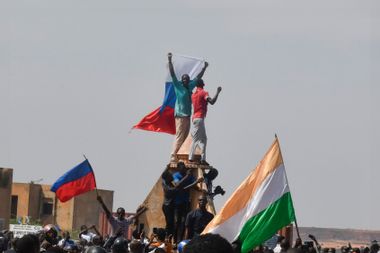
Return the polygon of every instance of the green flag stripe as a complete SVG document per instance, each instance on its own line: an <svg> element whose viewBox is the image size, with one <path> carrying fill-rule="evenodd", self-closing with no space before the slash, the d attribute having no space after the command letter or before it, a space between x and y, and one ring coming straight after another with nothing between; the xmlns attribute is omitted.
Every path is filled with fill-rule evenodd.
<svg viewBox="0 0 380 253"><path fill-rule="evenodd" d="M248 220L244 225L239 235L239 240L242 244L241 252L246 253L270 238L274 234L280 229L289 224L295 220L295 214L291 196L290 192L287 192L279 199L262 211Z"/></svg>

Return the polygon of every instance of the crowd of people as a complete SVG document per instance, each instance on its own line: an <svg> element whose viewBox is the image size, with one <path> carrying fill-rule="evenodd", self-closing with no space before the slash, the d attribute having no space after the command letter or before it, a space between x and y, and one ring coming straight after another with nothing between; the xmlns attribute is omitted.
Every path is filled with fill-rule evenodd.
<svg viewBox="0 0 380 253"><path fill-rule="evenodd" d="M55 226L47 225L39 232L35 234L31 233L25 235L20 238L13 238L13 233L9 231L0 232L0 253L98 253L104 253L108 252L117 253L172 253L176 252L183 253L211 252L229 253L233 252L232 247L226 240L218 235L213 235L209 234L196 237L190 241L188 240L181 242L176 249L168 236L164 228L159 228L148 238L144 233L138 234L134 233L131 241L120 234L116 237L110 236L102 237L93 225L89 229L84 225L82 226L83 230L79 234L77 239L74 241L66 230L60 234ZM211 248L207 251L204 244ZM88 231L92 228L96 233Z"/></svg>
<svg viewBox="0 0 380 253"><path fill-rule="evenodd" d="M83 225L77 239L73 240L67 230L60 234L55 226L47 225L44 229L36 234L27 234L20 238L13 238L12 232L8 231L0 232L0 253L102 253L110 252L113 253L240 253L240 248L238 243L231 244L219 235L215 234L206 234L193 237L193 239L180 242L175 248L170 237L166 235L166 230L163 228L157 228L149 238L145 236L144 231L140 234L134 233L132 239L128 240L123 236L114 237L110 236L102 237L97 230L95 226L88 227ZM369 246L357 247L353 247L349 244L340 248L323 248L320 244L309 241L302 242L301 238L297 238L293 246L288 240L280 236L277 241L277 244L270 246L266 243L257 247L250 252L255 253L355 253L378 253L380 248L379 244L374 240Z"/></svg>

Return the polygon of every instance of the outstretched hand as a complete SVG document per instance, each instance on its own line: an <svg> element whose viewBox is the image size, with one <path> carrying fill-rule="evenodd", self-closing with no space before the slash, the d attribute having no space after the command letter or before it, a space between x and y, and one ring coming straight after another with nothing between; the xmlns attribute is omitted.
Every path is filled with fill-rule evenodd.
<svg viewBox="0 0 380 253"><path fill-rule="evenodd" d="M172 59L172 53L170 51L168 54L168 59L170 63Z"/></svg>
<svg viewBox="0 0 380 253"><path fill-rule="evenodd" d="M219 86L217 89L217 91L219 94L222 90L222 87Z"/></svg>
<svg viewBox="0 0 380 253"><path fill-rule="evenodd" d="M207 68L209 65L210 64L206 61L204 64L204 68Z"/></svg>

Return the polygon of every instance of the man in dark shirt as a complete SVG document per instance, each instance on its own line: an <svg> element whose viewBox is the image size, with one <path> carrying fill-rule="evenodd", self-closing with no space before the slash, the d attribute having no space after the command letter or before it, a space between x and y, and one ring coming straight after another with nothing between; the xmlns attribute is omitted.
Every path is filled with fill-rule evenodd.
<svg viewBox="0 0 380 253"><path fill-rule="evenodd" d="M162 184L164 195L164 199L162 209L165 216L166 226L166 235L173 235L175 226L174 222L175 210L175 200L178 192L183 189L184 184L188 179L191 175L191 170L187 170L185 176L176 184L174 184L174 179L172 174L169 170L169 165L162 175Z"/></svg>
<svg viewBox="0 0 380 253"><path fill-rule="evenodd" d="M204 178L198 178L196 181L194 176L190 172L183 162L177 162L177 168L179 171L173 174L173 182L176 187L181 186L175 196L174 201L174 213L176 220L173 234L173 238L175 243L183 240L184 232L183 234L184 228L184 224L186 216L190 207L190 189L195 189L201 191L203 190L196 186L198 183L203 182Z"/></svg>
<svg viewBox="0 0 380 253"><path fill-rule="evenodd" d="M206 208L207 202L207 197L203 195L199 197L198 202L199 208L196 209L190 212L187 216L185 224L186 229L185 232L185 238L187 239L191 239L196 236L200 235L209 222L213 219L214 215L212 213L208 212Z"/></svg>

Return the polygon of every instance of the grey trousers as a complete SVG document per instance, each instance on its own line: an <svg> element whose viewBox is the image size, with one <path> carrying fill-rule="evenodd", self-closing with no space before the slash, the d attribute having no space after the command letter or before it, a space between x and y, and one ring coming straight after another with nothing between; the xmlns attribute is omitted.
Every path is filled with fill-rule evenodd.
<svg viewBox="0 0 380 253"><path fill-rule="evenodd" d="M200 148L201 152L201 160L205 161L206 159L206 152L207 138L204 120L204 118L194 118L192 122L192 128L191 133L193 141L191 147L189 155L189 159L192 160L194 159L195 152L197 146Z"/></svg>

